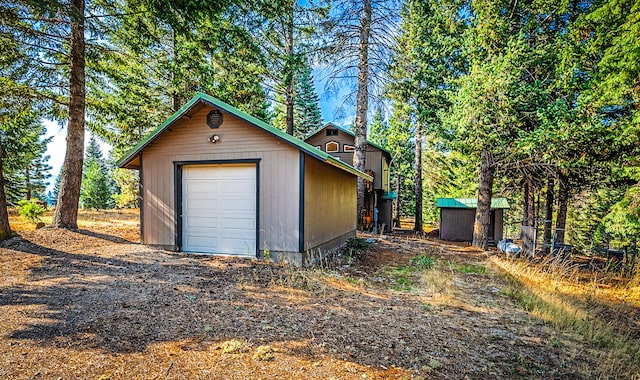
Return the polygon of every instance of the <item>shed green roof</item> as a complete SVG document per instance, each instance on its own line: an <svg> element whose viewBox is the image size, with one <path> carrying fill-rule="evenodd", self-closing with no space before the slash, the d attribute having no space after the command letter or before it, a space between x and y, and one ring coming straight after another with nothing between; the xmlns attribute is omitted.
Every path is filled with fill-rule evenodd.
<svg viewBox="0 0 640 380"><path fill-rule="evenodd" d="M436 208L462 208L473 209L477 208L477 198L436 198ZM492 198L491 205L491 209L506 209L510 208L506 198Z"/></svg>
<svg viewBox="0 0 640 380"><path fill-rule="evenodd" d="M168 129L179 120L199 103L203 103L222 110L242 120L273 135L277 138L297 148L307 154L330 165L337 167L345 171L368 180L373 181L372 177L362 172L332 156L258 119L222 101L204 93L198 93L188 102L148 135L126 153L115 163L119 167L123 167L136 158L139 153L164 131Z"/></svg>

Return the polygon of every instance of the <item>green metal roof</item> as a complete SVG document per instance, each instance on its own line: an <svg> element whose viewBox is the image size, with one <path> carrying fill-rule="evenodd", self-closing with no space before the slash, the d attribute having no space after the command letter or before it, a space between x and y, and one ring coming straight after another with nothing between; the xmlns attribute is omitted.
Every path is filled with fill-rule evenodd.
<svg viewBox="0 0 640 380"><path fill-rule="evenodd" d="M273 135L279 139L295 147L309 155L319 160L355 175L366 179L372 182L373 178L336 158L262 121L222 101L204 93L198 93L189 101L163 123L154 130L126 153L115 163L119 167L123 167L136 158L139 153L163 132L169 128L199 103L203 103L222 110L259 128Z"/></svg>
<svg viewBox="0 0 640 380"><path fill-rule="evenodd" d="M326 128L326 127L331 126L355 138L355 134L347 129L330 122L328 123L327 123L322 127L314 131L308 135L305 139L305 140L315 135ZM372 146L386 153L391 157L391 153L386 149L379 145L368 140L367 139L367 143Z"/></svg>
<svg viewBox="0 0 640 380"><path fill-rule="evenodd" d="M477 198L436 198L436 208L464 208L473 209L477 208ZM491 203L491 209L506 209L510 208L506 198L492 198Z"/></svg>

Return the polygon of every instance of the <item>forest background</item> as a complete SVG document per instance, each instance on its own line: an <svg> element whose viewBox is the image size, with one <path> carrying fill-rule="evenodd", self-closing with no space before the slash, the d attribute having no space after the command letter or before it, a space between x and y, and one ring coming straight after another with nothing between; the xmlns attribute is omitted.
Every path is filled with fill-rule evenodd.
<svg viewBox="0 0 640 380"><path fill-rule="evenodd" d="M366 138L386 147L392 154L392 186L397 193L396 217L414 217L416 230L422 230L423 221L436 222L435 197L479 197L474 245L486 247L488 210L492 196L508 197L512 207L507 216L507 236L541 227L544 242L570 243L580 251L599 245L634 248L640 229L640 174L638 170L640 124L640 2L631 0L528 2L493 0L234 1L72 0L0 1L0 182L0 235L10 234L5 210L23 198L46 199L57 204L53 226L77 228L77 208L137 207L137 174L115 169L112 162L199 91L207 93L301 138L323 124L317 92L355 112L351 127L356 134L355 166L363 169ZM64 169L58 179L49 178L44 121L52 120L67 128L67 144ZM95 138L84 148L86 131L114 148L105 158ZM55 181L55 190L45 195L46 181ZM314 74L325 86L316 90ZM533 237L524 233L525 247Z"/></svg>

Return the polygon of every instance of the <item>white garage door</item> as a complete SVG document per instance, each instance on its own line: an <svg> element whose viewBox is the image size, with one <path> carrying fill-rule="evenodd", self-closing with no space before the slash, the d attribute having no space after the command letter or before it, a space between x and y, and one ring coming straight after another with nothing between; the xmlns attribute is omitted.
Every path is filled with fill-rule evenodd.
<svg viewBox="0 0 640 380"><path fill-rule="evenodd" d="M182 216L182 252L225 254L248 256L256 256L256 219L257 213L256 164L224 164L222 165L203 165L183 166L182 177L182 197L183 201Z"/></svg>

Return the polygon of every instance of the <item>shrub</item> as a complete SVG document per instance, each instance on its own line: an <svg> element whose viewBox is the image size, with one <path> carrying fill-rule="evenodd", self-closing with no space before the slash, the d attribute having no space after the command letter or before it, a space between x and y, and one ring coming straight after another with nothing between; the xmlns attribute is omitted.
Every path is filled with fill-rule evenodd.
<svg viewBox="0 0 640 380"><path fill-rule="evenodd" d="M223 353L236 354L244 352L245 352L249 349L245 346L244 341L233 339L232 340L226 341L221 344L222 351Z"/></svg>
<svg viewBox="0 0 640 380"><path fill-rule="evenodd" d="M273 351L274 353L275 351L271 346L265 345L263 346L259 346L256 350L253 356L254 360L269 361L274 359Z"/></svg>
<svg viewBox="0 0 640 380"><path fill-rule="evenodd" d="M26 219L32 222L36 223L41 222L41 216L45 213L46 209L40 205L37 201L33 200L29 200L23 199L18 202L18 211L21 216Z"/></svg>
<svg viewBox="0 0 640 380"><path fill-rule="evenodd" d="M365 250L369 247L369 243L367 243L365 239L359 238L351 238L346 241L346 248L355 252L360 252Z"/></svg>
<svg viewBox="0 0 640 380"><path fill-rule="evenodd" d="M413 264L418 267L424 269L428 269L432 267L435 263L435 260L429 256L425 255L420 255L422 256L416 256L411 259L412 264Z"/></svg>

